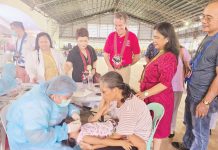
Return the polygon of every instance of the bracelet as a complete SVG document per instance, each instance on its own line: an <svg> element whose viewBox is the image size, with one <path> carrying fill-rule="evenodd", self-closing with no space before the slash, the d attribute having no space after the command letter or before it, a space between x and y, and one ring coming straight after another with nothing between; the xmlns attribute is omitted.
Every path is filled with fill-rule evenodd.
<svg viewBox="0 0 218 150"><path fill-rule="evenodd" d="M146 91L145 90L144 96L147 97L148 97L149 93Z"/></svg>
<svg viewBox="0 0 218 150"><path fill-rule="evenodd" d="M209 106L210 102L205 100L201 101L206 105Z"/></svg>

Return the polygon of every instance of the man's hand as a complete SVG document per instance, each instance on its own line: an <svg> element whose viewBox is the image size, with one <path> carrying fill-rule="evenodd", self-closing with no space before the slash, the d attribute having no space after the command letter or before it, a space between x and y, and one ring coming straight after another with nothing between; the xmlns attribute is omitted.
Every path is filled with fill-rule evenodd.
<svg viewBox="0 0 218 150"><path fill-rule="evenodd" d="M203 117L207 115L209 108L209 106L205 104L201 101L197 106L196 109L196 117Z"/></svg>

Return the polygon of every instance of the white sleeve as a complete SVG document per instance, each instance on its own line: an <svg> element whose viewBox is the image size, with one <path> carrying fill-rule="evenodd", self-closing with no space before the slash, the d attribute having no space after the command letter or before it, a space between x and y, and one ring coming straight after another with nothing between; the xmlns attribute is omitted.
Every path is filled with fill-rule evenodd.
<svg viewBox="0 0 218 150"><path fill-rule="evenodd" d="M33 52L28 53L26 58L25 65L25 69L30 78L30 82L31 80L32 82L33 78L37 77L37 67L36 69L37 65L34 57L36 54L36 50Z"/></svg>

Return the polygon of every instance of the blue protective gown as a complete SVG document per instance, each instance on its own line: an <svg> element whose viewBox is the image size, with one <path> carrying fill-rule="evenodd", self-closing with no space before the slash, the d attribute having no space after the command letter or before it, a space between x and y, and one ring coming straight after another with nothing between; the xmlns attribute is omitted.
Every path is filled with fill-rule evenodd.
<svg viewBox="0 0 218 150"><path fill-rule="evenodd" d="M1 75L0 82L0 95L1 95L5 94L11 90L11 89L16 88L17 84L16 77L16 68L14 64L10 63L6 64L3 67L3 71Z"/></svg>
<svg viewBox="0 0 218 150"><path fill-rule="evenodd" d="M66 107L60 107L52 100L47 96L45 92L48 85L47 83L43 83L32 88L32 90L28 92L16 101L10 106L6 117L7 119L7 133L9 141L9 145L11 150L76 150L80 148L73 148L66 146L61 145L61 141L68 139L67 126L65 123L62 126L58 125L64 119L68 116L70 116L75 112L79 113L79 109L74 106L70 104Z"/></svg>

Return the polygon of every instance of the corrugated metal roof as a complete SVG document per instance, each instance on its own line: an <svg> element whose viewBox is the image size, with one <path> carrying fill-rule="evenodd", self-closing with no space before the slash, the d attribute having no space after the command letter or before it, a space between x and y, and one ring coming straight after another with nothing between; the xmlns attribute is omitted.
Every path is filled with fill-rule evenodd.
<svg viewBox="0 0 218 150"><path fill-rule="evenodd" d="M65 25L63 24L71 23L76 21L89 19L91 17L98 15L104 14L110 12L123 11L127 13L131 18L147 23L151 24L155 24L159 22L166 21L170 22L177 26L183 25L185 21L190 20L199 20L199 15L201 14L204 7L208 2L208 0L21 0L32 8L42 11L50 17L54 19L59 23Z"/></svg>

